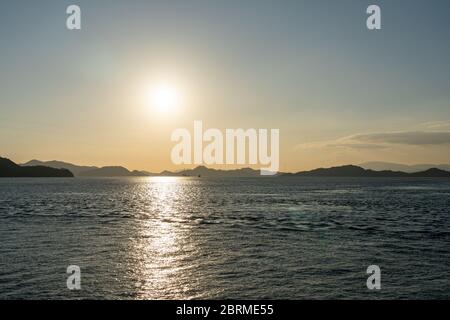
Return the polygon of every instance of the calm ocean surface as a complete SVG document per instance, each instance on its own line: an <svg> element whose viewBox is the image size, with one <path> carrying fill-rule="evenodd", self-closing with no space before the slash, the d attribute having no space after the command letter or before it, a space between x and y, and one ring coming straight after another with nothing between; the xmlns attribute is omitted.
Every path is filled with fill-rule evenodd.
<svg viewBox="0 0 450 320"><path fill-rule="evenodd" d="M450 179L376 178L253 178L241 179L171 178L133 178L77 179L0 179L0 298L48 299L73 298L144 299L286 298L291 299L417 298L421 299L450 298ZM81 269L81 291L71 291L66 288L66 267L77 264ZM373 264L380 265L382 290L368 291L366 268Z"/></svg>

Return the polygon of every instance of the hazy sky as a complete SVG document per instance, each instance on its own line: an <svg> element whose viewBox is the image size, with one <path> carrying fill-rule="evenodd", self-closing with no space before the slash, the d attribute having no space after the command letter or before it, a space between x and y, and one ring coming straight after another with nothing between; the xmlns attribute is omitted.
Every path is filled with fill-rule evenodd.
<svg viewBox="0 0 450 320"><path fill-rule="evenodd" d="M377 160L406 163L450 163L450 1L379 1L221 0L139 1L135 0L37 1L0 1L0 155L21 163L35 158L42 160L62 160L79 164L104 165L123 165L131 169L158 171L165 169L181 169L170 162L170 151L174 145L169 136L175 128L192 128L194 120L202 120L206 128L280 128L281 170L292 171L317 167ZM177 110L169 114L156 113L142 96L158 83L170 84L181 96ZM369 4L379 4L382 10L382 31L369 31L366 27L366 9ZM82 11L82 31L66 30L66 6L78 4Z"/></svg>

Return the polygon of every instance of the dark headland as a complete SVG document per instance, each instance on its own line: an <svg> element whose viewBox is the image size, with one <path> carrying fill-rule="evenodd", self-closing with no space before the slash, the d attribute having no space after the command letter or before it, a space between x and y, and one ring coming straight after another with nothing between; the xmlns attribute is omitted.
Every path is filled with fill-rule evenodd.
<svg viewBox="0 0 450 320"><path fill-rule="evenodd" d="M10 160L5 158L0 158L0 177L72 177L74 176L69 170L65 169L58 169L42 166L35 166L23 167L16 164Z"/></svg>

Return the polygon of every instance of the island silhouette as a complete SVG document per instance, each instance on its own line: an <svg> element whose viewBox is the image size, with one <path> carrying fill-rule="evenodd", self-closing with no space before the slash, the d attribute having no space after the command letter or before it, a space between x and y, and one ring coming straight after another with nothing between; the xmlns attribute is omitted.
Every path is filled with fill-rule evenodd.
<svg viewBox="0 0 450 320"><path fill-rule="evenodd" d="M61 168L54 168L46 166L20 166L8 159L0 157L0 177L74 177L73 173L67 169Z"/></svg>

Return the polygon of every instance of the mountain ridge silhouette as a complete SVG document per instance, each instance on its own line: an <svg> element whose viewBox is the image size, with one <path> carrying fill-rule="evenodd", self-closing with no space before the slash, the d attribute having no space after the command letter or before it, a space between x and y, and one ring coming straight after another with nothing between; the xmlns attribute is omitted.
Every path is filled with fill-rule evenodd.
<svg viewBox="0 0 450 320"><path fill-rule="evenodd" d="M21 166L28 166L31 164L38 164L51 167L57 166L57 169L63 168L64 169L75 168L74 176L84 177L123 177L128 176L132 177L141 176L172 176L201 177L260 177L260 171L249 168L244 168L228 170L209 168L202 165L192 169L185 169L176 172L165 170L159 173L153 173L145 171L139 171L137 170L131 171L124 167L120 166L108 166L99 168L95 166L81 166L61 161L47 161L31 160ZM351 165L344 165L327 168L319 168L307 171L302 171L291 173L286 173L280 172L275 176L284 177L348 177L450 177L450 171L432 167L420 171L412 172L408 172L392 170L377 170L367 169L361 166Z"/></svg>
<svg viewBox="0 0 450 320"><path fill-rule="evenodd" d="M353 165L343 165L345 166L340 166L328 168L320 168L308 171L303 171L295 173L286 174L283 176L310 177L450 177L450 172L436 168L431 168L427 170L418 172L410 173L399 171L393 171L389 170L377 171L369 169L365 169L361 167Z"/></svg>
<svg viewBox="0 0 450 320"><path fill-rule="evenodd" d="M365 169L369 169L379 171L389 170L394 171L401 171L405 172L410 173L421 171L425 171L431 168L436 168L447 171L450 171L450 164L424 164L426 163L420 164L409 165L403 164L390 162L376 161L368 161L370 162L365 162L357 165Z"/></svg>

